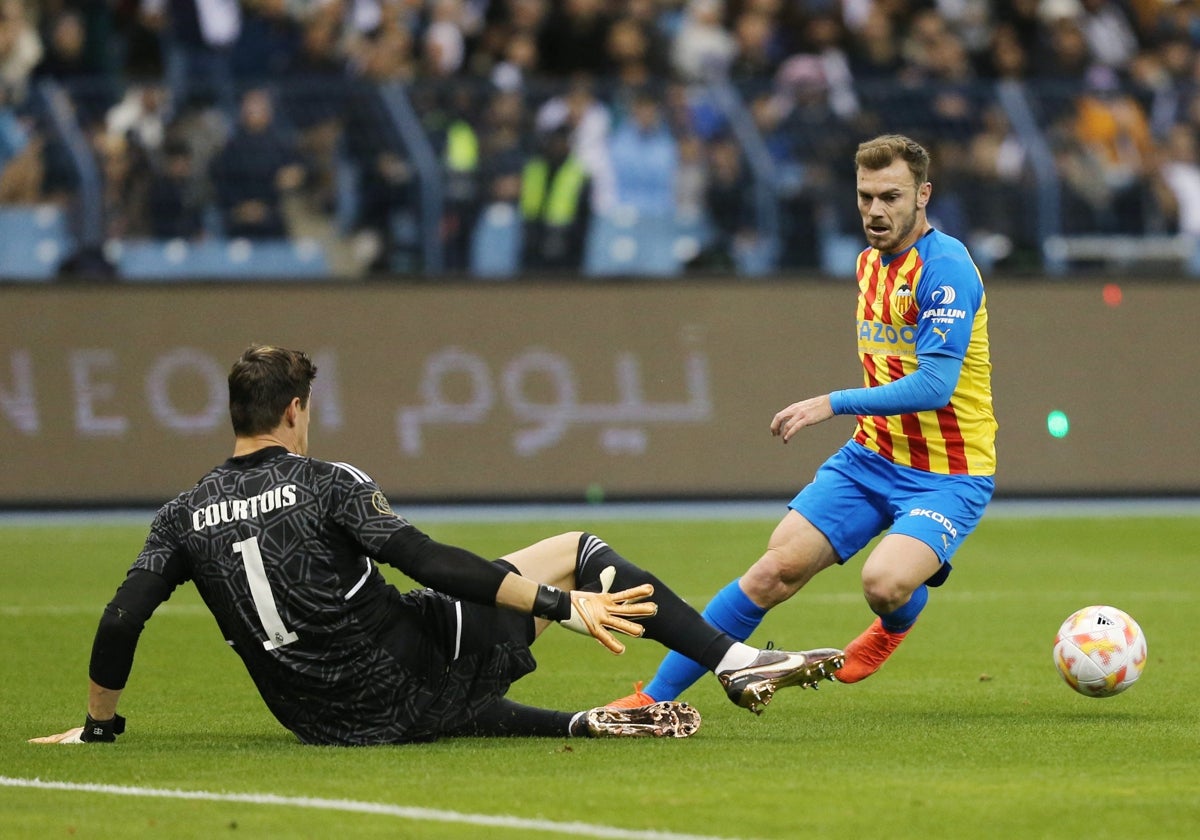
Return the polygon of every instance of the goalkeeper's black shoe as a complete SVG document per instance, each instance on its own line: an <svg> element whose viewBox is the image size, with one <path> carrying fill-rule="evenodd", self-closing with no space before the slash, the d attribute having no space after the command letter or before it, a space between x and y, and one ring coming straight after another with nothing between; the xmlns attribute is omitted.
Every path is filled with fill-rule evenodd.
<svg viewBox="0 0 1200 840"><path fill-rule="evenodd" d="M763 649L751 664L743 668L724 671L717 675L729 698L737 705L759 714L771 700L777 689L797 685L816 689L821 680L835 680L834 672L845 664L842 650L827 648L796 652Z"/></svg>
<svg viewBox="0 0 1200 840"><path fill-rule="evenodd" d="M587 732L593 737L638 737L683 738L691 736L699 729L701 721L699 712L685 702L665 701L635 708L622 709L607 707L594 708L586 713Z"/></svg>

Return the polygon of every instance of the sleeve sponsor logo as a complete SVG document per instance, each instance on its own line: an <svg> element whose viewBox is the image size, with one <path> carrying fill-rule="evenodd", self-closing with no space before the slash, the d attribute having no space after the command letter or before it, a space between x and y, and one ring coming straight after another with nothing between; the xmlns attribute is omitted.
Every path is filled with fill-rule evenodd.
<svg viewBox="0 0 1200 840"><path fill-rule="evenodd" d="M372 497L372 505L377 511L385 515L394 515L386 496L380 491L376 491Z"/></svg>
<svg viewBox="0 0 1200 840"><path fill-rule="evenodd" d="M967 314L966 310L957 308L937 307L937 308L925 310L921 313L921 320L931 320L936 324L951 324L966 318Z"/></svg>
<svg viewBox="0 0 1200 840"><path fill-rule="evenodd" d="M968 312L964 309L952 306L956 299L956 292L954 288L948 285L942 285L933 291L930 297L932 305L921 312L920 317L922 321L931 320L933 324L948 325L966 319ZM947 337L947 332L934 330L945 341Z"/></svg>
<svg viewBox="0 0 1200 840"><path fill-rule="evenodd" d="M935 306L942 307L948 306L954 302L956 298L956 293L953 287L946 285L942 285L931 294L931 299Z"/></svg>

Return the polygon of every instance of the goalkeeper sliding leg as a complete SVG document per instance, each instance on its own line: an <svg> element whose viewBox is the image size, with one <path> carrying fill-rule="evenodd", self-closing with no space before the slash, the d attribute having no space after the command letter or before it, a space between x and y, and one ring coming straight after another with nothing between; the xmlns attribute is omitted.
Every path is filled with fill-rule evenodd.
<svg viewBox="0 0 1200 840"><path fill-rule="evenodd" d="M636 619L645 637L655 640L716 676L732 702L759 715L780 687L815 687L823 680L833 679L833 673L845 663L840 649L824 648L804 651L762 650L745 644L707 623L696 611L656 577L625 559L600 538L584 532L572 532L549 538L504 558L526 577L559 586L586 591L621 591L650 583L657 613ZM564 579L561 573L561 558L569 546L574 556L574 572Z"/></svg>

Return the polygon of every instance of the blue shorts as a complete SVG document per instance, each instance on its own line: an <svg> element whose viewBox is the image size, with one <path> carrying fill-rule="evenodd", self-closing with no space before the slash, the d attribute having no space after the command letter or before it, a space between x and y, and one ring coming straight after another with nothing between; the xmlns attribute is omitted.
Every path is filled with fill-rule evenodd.
<svg viewBox="0 0 1200 840"><path fill-rule="evenodd" d="M882 532L908 535L930 546L943 566L928 582L936 587L945 581L951 570L950 559L967 535L975 529L994 491L994 477L937 474L899 465L850 440L819 468L812 482L788 503L826 536L843 564Z"/></svg>

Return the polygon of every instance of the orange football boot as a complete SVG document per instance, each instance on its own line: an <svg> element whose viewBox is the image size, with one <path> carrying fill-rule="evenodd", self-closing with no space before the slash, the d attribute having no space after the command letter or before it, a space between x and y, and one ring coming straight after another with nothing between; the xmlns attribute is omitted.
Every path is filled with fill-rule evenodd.
<svg viewBox="0 0 1200 840"><path fill-rule="evenodd" d="M606 704L606 708L627 709L638 708L655 704L656 702L654 698L642 691L643 685L643 681L635 681L634 686L635 692Z"/></svg>
<svg viewBox="0 0 1200 840"><path fill-rule="evenodd" d="M852 683L860 681L876 672L890 656L903 640L909 631L897 633L889 632L883 627L881 619L877 617L869 628L845 647L845 664L833 674L839 682Z"/></svg>

